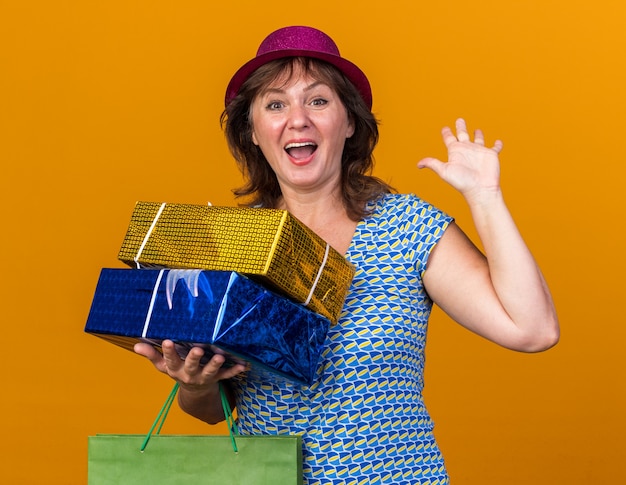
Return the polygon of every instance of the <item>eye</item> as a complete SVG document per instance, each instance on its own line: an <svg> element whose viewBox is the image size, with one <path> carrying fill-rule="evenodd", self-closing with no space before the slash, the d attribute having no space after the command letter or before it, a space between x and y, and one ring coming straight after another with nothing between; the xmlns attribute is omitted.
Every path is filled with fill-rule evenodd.
<svg viewBox="0 0 626 485"><path fill-rule="evenodd" d="M273 102L269 102L266 106L266 109L272 111L281 109L284 105L282 102L278 101L271 101Z"/></svg>
<svg viewBox="0 0 626 485"><path fill-rule="evenodd" d="M322 98L316 98L312 100L311 105L316 106L323 106L327 104L328 102L326 99Z"/></svg>

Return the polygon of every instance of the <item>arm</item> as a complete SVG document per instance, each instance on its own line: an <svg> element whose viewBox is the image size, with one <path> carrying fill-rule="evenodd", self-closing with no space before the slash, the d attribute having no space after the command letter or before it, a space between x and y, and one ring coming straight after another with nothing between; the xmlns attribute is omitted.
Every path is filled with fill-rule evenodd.
<svg viewBox="0 0 626 485"><path fill-rule="evenodd" d="M135 352L147 358L152 362L156 369L170 376L180 384L178 399L179 405L183 411L209 424L214 424L225 420L219 393L218 381L229 379L246 370L244 366L237 365L223 370L224 356L216 354L211 359L203 368L199 363L205 352L201 348L197 347L192 348L184 361L180 358L172 341L166 339L162 344L163 355L151 345L144 343L135 344ZM231 408L235 408L233 396L228 386L226 388Z"/></svg>
<svg viewBox="0 0 626 485"><path fill-rule="evenodd" d="M461 325L501 345L515 350L531 352L544 350L556 344L559 337L558 320L549 290L535 261L523 240L506 206L499 185L499 154L503 144L498 140L492 149L485 147L482 133L476 129L474 142L470 141L464 120L456 120L457 137L447 127L442 131L444 143L448 149L448 163L428 157L418 163L419 168L430 168L462 194L469 205L475 226L485 251L484 257L455 224L450 226L431 254L424 277L424 284L433 301Z"/></svg>

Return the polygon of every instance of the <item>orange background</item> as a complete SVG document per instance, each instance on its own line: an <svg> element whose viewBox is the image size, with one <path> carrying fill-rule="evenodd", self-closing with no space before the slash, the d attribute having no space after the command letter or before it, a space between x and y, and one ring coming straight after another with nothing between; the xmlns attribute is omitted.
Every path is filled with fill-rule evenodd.
<svg viewBox="0 0 626 485"><path fill-rule="evenodd" d="M460 115L484 130L488 139L503 138L502 177L507 200L553 291L562 324L562 342L545 354L525 355L500 349L461 329L436 310L429 335L426 397L454 484L610 484L626 482L624 437L626 433L623 347L626 335L624 316L624 150L626 3L618 0L552 2L543 0L414 1L360 2L324 0L301 6L288 1L258 2L110 0L106 2L26 0L0 3L0 183L2 338L3 411L0 415L0 450L4 482L23 484L85 484L88 436L97 433L145 433L172 384L139 357L82 332L100 268L122 266L116 258L135 200L232 204L231 188L241 180L227 152L218 122L225 85L236 68L253 55L260 40L273 29L290 24L309 24L327 31L336 39L344 55L364 68L374 88L374 111L382 121L376 173L401 191L413 191L452 214L472 236L470 217L460 197L430 173L416 170L415 163L426 155L445 156L438 131ZM166 425L166 433L209 433L223 430L197 423L176 408Z"/></svg>

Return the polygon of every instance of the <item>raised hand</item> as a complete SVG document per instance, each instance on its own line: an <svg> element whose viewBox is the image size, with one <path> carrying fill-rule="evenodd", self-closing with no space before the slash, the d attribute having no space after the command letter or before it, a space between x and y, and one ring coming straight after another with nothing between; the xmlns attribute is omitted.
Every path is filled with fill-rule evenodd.
<svg viewBox="0 0 626 485"><path fill-rule="evenodd" d="M465 121L459 117L456 121L456 136L449 127L443 128L442 135L443 141L448 150L448 158L447 163L432 157L425 158L418 163L418 168L428 168L434 171L441 178L463 194L465 198L469 200L479 198L483 193L499 191L500 167L498 155L504 145L500 140L496 140L492 148L486 147L483 132L477 129L474 133L474 141L470 140Z"/></svg>

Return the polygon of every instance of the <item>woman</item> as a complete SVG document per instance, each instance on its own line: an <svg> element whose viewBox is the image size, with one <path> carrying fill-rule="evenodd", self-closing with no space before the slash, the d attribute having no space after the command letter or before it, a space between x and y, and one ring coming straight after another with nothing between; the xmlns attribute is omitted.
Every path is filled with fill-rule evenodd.
<svg viewBox="0 0 626 485"><path fill-rule="evenodd" d="M462 326L504 347L525 352L543 351L558 342L558 322L548 288L505 206L499 186L499 154L502 142L486 148L482 132L476 130L472 141L463 120L457 120L455 132L446 127L442 133L448 152L447 163L428 157L417 165L434 171L466 198L485 251L483 256L450 217L413 195L395 194L387 184L369 175L373 162L372 153L378 138L377 124L371 112L371 92L367 78L358 67L341 57L333 41L325 34L309 27L287 27L270 34L262 43L256 56L237 72L228 86L222 119L230 148L248 181L235 194L248 197L252 204L289 210L358 268L339 323L331 329L318 371L318 379L311 387L266 382L252 371L245 373L241 365L222 370L223 357L216 354L206 366L200 367L202 349L194 348L184 362L178 357L171 342L163 342L163 356L144 343L135 349L180 383L179 403L185 411L211 424L223 420L217 381L228 382L231 396L238 409L241 431L252 434L303 433L305 482L309 484L370 483L416 484L448 482L444 463L432 433L432 423L422 400L424 351L427 322L433 301Z"/></svg>

